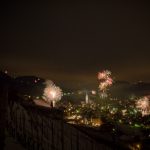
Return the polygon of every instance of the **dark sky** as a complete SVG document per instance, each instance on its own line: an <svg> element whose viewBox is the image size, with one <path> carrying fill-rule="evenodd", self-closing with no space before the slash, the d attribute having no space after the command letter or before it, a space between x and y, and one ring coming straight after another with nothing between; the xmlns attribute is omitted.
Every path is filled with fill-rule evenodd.
<svg viewBox="0 0 150 150"><path fill-rule="evenodd" d="M3 6L3 12L1 18L3 26L1 33L1 39L2 45L0 57L0 68L7 69L12 73L19 75L35 75L59 81L70 82L70 81L91 82L95 82L99 70L107 69L111 70L116 80L121 80L136 81L141 80L146 81L150 81L150 13L149 4L144 2L128 3L120 2L122 3L113 3L107 2L95 3L91 1L90 3L79 3L77 2L73 4L65 3L16 3Z"/></svg>

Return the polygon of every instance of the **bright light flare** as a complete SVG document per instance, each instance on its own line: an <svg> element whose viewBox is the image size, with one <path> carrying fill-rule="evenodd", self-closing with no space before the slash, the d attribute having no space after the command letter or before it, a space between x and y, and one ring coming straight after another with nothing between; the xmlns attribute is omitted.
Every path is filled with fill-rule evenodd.
<svg viewBox="0 0 150 150"><path fill-rule="evenodd" d="M96 95L96 91L92 90L91 93L94 95Z"/></svg>

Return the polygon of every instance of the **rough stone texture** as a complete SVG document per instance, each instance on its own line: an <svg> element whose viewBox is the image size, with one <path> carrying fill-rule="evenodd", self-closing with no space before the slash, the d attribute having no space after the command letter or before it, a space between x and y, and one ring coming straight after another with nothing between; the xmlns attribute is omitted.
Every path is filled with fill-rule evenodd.
<svg viewBox="0 0 150 150"><path fill-rule="evenodd" d="M58 115L62 113L58 113L55 110L53 115L53 111L51 111L39 109L38 110L36 106L30 107L32 106L25 105L21 102L17 101L8 106L8 121L7 119L8 130L14 137L28 149L39 150L86 150L111 149L111 148L106 145L98 143L84 133L83 133L72 125L66 123L62 118L63 117Z"/></svg>
<svg viewBox="0 0 150 150"><path fill-rule="evenodd" d="M8 90L8 85L5 83L5 79L0 77L0 141L1 149L3 150L4 148L5 135L6 119L7 115L6 117L7 113L6 115L7 106L7 102Z"/></svg>

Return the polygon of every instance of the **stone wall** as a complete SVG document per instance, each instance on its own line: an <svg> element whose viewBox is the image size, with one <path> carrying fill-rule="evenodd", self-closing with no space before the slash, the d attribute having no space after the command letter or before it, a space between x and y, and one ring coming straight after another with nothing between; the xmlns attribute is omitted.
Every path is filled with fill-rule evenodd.
<svg viewBox="0 0 150 150"><path fill-rule="evenodd" d="M1 147L0 149L2 149L3 150L5 145L4 146L5 142L5 130L6 124L7 112L6 114L7 110L7 102L8 98L9 84L9 78L4 74L0 71L0 143Z"/></svg>
<svg viewBox="0 0 150 150"><path fill-rule="evenodd" d="M59 112L59 110L50 110L46 108L43 108L32 105L28 105L28 104L18 100L13 102L9 102L8 108L7 111L8 113L7 126L9 133L21 143L28 149L37 150L98 150L103 149L107 150L111 149L111 148L104 144L96 141L70 124L66 123L63 119L62 112Z"/></svg>

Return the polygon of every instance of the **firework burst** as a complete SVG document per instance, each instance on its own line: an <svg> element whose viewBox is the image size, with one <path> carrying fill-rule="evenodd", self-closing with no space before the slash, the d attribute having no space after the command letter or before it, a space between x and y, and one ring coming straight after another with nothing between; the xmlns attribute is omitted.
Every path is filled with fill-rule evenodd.
<svg viewBox="0 0 150 150"><path fill-rule="evenodd" d="M53 106L54 106L57 101L61 100L62 96L62 90L51 81L49 80L45 82L46 86L44 90L43 99L49 103L51 104L52 102Z"/></svg>
<svg viewBox="0 0 150 150"><path fill-rule="evenodd" d="M106 80L110 75L111 77L111 72L109 70L105 70L103 71L98 73L98 79L100 80L104 80L102 79Z"/></svg>
<svg viewBox="0 0 150 150"><path fill-rule="evenodd" d="M98 73L98 80L100 81L99 86L100 91L102 92L106 92L107 88L113 84L113 79L111 77L111 72L109 70L105 70L103 71Z"/></svg>
<svg viewBox="0 0 150 150"><path fill-rule="evenodd" d="M145 96L145 97L139 99L136 103L136 107L142 114L142 116L149 115L150 113L150 99L149 98Z"/></svg>

